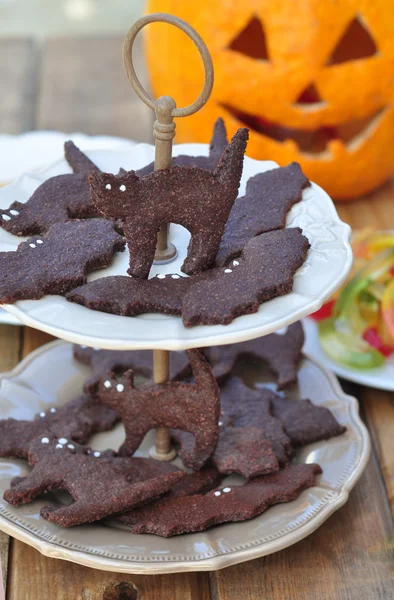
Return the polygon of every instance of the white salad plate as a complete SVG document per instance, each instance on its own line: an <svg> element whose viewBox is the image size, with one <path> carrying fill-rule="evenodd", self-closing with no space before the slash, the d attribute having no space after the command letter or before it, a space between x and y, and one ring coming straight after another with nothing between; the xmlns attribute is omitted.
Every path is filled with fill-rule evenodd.
<svg viewBox="0 0 394 600"><path fill-rule="evenodd" d="M257 313L239 317L228 325L184 327L180 317L147 314L136 317L125 317L95 311L68 301L62 296L46 296L39 300L23 300L4 307L25 324L66 340L95 347L111 349L135 349L152 348L174 350L238 342L269 334L317 310L322 304L346 279L352 264L352 252L349 244L350 228L340 220L329 196L315 183L303 191L302 200L291 209L287 219L287 226L300 226L311 245L304 265L295 274L293 292L262 304ZM104 171L117 173L120 167L127 169L138 169L152 161L154 157L154 146L147 144L139 144L128 150L112 150L108 149L88 151L87 155ZM58 174L70 172L70 168L64 158L43 170L24 174L13 183L0 189L0 208L7 208L15 198L24 203L43 181ZM178 249L178 257L168 265L151 267L151 276L160 273L181 273L180 268L185 257L190 235L181 225L170 225L170 239ZM275 162L254 160L246 156L239 194L243 196L248 179L256 174L278 167ZM128 267L128 250L116 256L109 267L90 274L88 280L111 275L125 275ZM207 155L210 147L205 144L181 144L174 147L174 154ZM22 239L0 229L0 251L15 250Z"/></svg>
<svg viewBox="0 0 394 600"><path fill-rule="evenodd" d="M384 365L378 368L361 370L357 369L352 369L330 359L324 351L320 343L318 333L318 325L314 320L309 318L303 320L305 336L305 350L314 357L325 367L343 379L362 385L378 389L390 391L394 391L394 357L391 356L386 359Z"/></svg>
<svg viewBox="0 0 394 600"><path fill-rule="evenodd" d="M2 498L13 477L25 475L30 470L25 461L14 459L0 459L0 529L35 548L46 556L67 560L98 569L131 573L171 573L184 571L215 570L276 552L297 542L313 532L347 501L350 492L367 464L370 451L370 441L366 428L359 418L357 399L343 394L335 377L313 358L305 357L300 364L298 389L288 396L295 398L311 398L315 404L329 408L339 422L347 428L345 435L309 445L297 451L295 461L305 463L319 463L323 471L315 486L306 490L294 501L269 508L265 513L249 521L219 525L204 532L180 535L168 539L153 535L134 535L116 524L115 520L65 529L39 518L40 507L48 504L48 498L39 498L32 502L15 508L7 504ZM13 371L0 375L0 418L32 419L36 413L67 402L80 393L83 383L90 376L90 369L76 362L72 356L72 345L57 340L31 353ZM96 449L118 448L124 438L123 428L120 424L113 431L94 435L89 444ZM261 370L252 374L242 371L250 385L273 387L272 378ZM136 454L147 456L148 450L154 443L151 431ZM235 485L242 480L233 477L225 480L225 485ZM59 502L65 501L61 495L56 495Z"/></svg>

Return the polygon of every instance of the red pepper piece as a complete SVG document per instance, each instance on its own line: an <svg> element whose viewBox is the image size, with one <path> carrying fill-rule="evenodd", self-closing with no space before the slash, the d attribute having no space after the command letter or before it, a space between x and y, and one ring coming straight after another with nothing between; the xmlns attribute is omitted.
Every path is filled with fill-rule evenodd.
<svg viewBox="0 0 394 600"><path fill-rule="evenodd" d="M390 356L393 352L394 348L386 344L384 344L378 333L377 328L371 327L365 330L363 334L363 338L370 346L374 348L384 356L386 357Z"/></svg>
<svg viewBox="0 0 394 600"><path fill-rule="evenodd" d="M311 318L317 321L320 321L324 319L332 317L333 308L335 303L335 300L330 300L324 304L323 305L320 309L313 313L309 315Z"/></svg>

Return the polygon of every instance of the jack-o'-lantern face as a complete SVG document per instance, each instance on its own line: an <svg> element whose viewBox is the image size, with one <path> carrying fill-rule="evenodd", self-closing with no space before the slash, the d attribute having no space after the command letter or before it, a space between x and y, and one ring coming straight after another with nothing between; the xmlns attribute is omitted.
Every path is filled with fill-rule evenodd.
<svg viewBox="0 0 394 600"><path fill-rule="evenodd" d="M392 3L385 0L276 0L215 1L151 0L148 10L172 13L189 22L201 35L209 47L215 67L215 84L211 98L204 109L192 117L177 120L177 141L209 141L213 121L219 116L223 116L231 136L238 127L246 125L250 130L249 155L258 159L272 159L283 165L295 160L299 162L308 176L322 185L335 198L348 198L366 192L383 182L394 172L394 153L391 148L394 141L394 12ZM172 94L179 106L189 104L198 94L202 85L203 73L198 54L192 44L181 31L162 24L154 24L147 29L147 53L154 92L158 94Z"/></svg>

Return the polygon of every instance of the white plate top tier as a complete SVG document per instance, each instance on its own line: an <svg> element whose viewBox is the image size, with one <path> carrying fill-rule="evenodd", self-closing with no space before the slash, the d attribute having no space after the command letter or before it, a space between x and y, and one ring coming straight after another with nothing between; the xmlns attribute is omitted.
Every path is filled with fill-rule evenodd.
<svg viewBox="0 0 394 600"><path fill-rule="evenodd" d="M287 226L299 226L311 244L305 264L295 274L293 292L262 304L257 313L239 317L228 325L184 327L180 317L152 314L130 317L118 316L91 310L85 307L69 302L62 296L46 296L39 300L23 300L11 305L4 305L5 309L19 318L23 323L69 341L94 347L110 349L159 349L176 350L239 342L269 334L317 310L322 304L346 279L352 264L352 252L349 242L351 229L340 220L329 196L315 184L303 191L302 201L293 207L287 218ZM86 153L102 171L117 173L120 167L137 170L152 161L154 157L154 146L147 144L139 144L129 150L90 150ZM23 175L13 183L0 190L0 208L6 208L15 200L26 202L37 187L45 180L53 176L72 171L64 158L42 171ZM151 268L151 276L160 273L181 273L180 268L185 257L190 235L184 228L178 225L170 225L170 240L177 246L178 254L177 259L164 266ZM257 161L245 156L244 166L239 195L243 195L249 178L257 174L278 167L276 163L269 161ZM89 275L89 280L111 275L126 275L129 257L127 251L116 256L111 266ZM182 144L174 147L174 154L208 155L209 147L204 144ZM0 228L0 251L15 250L22 240Z"/></svg>

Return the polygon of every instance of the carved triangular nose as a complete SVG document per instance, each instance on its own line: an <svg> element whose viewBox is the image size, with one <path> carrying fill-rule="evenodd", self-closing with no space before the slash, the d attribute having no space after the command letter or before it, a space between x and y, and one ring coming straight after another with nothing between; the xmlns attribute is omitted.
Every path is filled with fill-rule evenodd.
<svg viewBox="0 0 394 600"><path fill-rule="evenodd" d="M314 84L312 83L305 88L304 88L295 101L294 104L307 104L309 105L323 102L323 101L318 92Z"/></svg>

